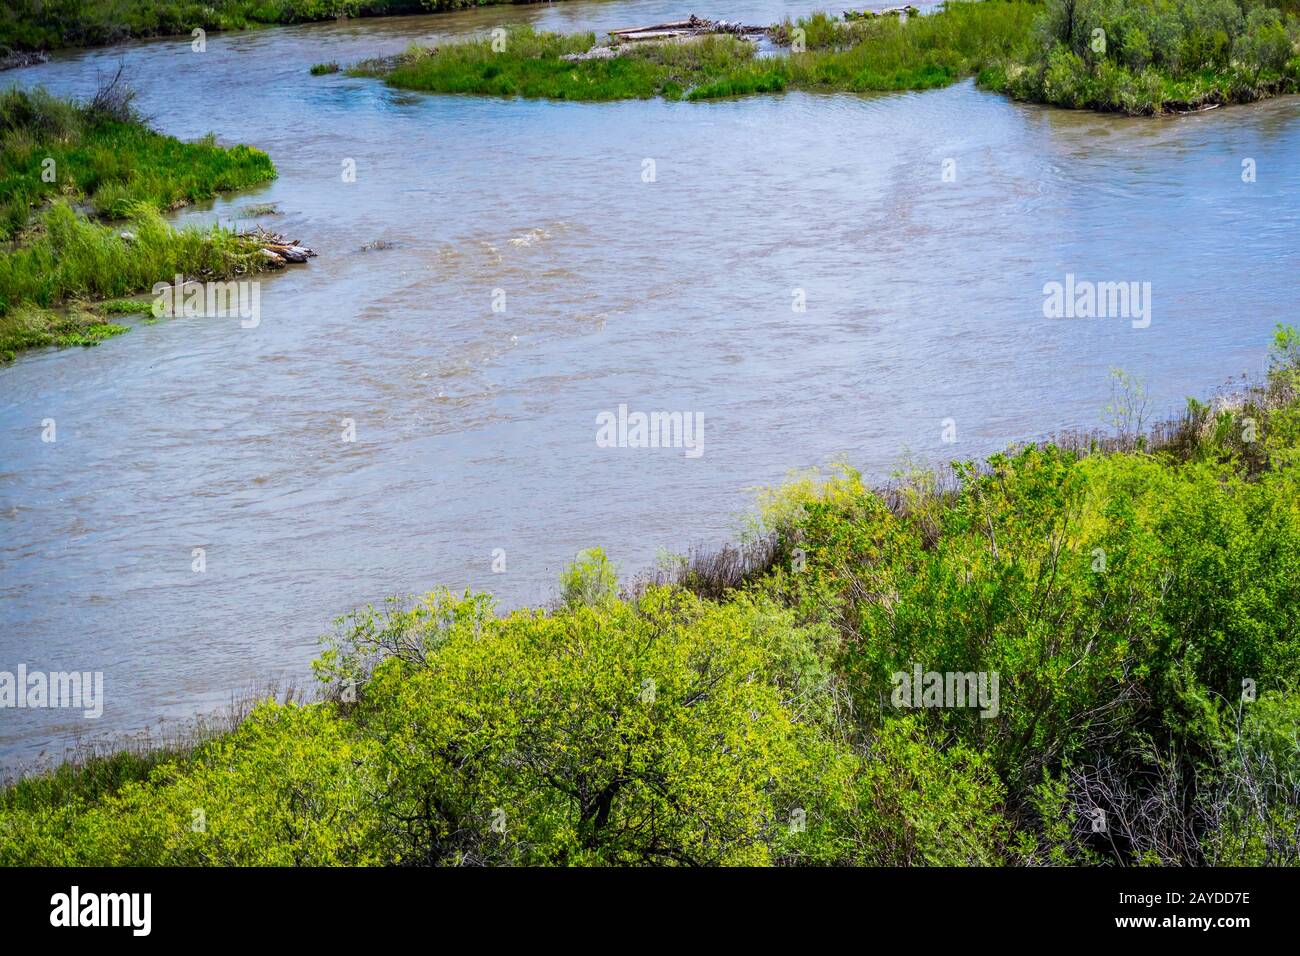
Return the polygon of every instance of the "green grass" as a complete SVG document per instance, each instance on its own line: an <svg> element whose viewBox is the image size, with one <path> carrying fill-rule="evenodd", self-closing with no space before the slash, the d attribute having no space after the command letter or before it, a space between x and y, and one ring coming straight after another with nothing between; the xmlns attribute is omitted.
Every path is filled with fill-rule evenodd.
<svg viewBox="0 0 1300 956"><path fill-rule="evenodd" d="M115 794L127 783L145 780L154 767L182 757L187 750L162 748L155 750L122 750L62 764L48 773L22 779L0 790L0 808L11 811L35 812L82 800L97 801Z"/></svg>
<svg viewBox="0 0 1300 956"><path fill-rule="evenodd" d="M763 497L744 546L683 559L656 578L622 587L604 551L590 548L563 575L554 605L499 614L490 595L436 591L417 601L394 600L341 619L315 665L324 693L311 705L266 703L157 756L135 749L74 764L0 792L0 865L1300 865L1300 469L1300 334L1279 328L1268 378L1215 405L1189 401L1185 414L1142 436L1128 425L1142 396L1125 393L1108 409L1117 433L1021 447L871 489L853 469L797 477ZM913 670L998 675L997 706L910 706L894 693ZM1107 812L1110 829L1099 837L1088 826L1094 808Z"/></svg>
<svg viewBox="0 0 1300 956"><path fill-rule="evenodd" d="M333 20L339 17L379 16L428 13L518 2L522 0L11 0L0 6L0 49L38 50L101 45L138 37L188 35L196 27L212 30L241 30L271 25Z"/></svg>
<svg viewBox="0 0 1300 956"><path fill-rule="evenodd" d="M805 54L790 54L788 65L791 88L863 92L877 90L927 89L947 85L964 76L972 75L989 63L1016 55L1025 46L1025 38L1041 8L1040 4L989 0L979 3L952 3L947 9L933 15L912 17L905 22L893 17L853 23L841 31L848 37L845 45L817 49L811 45Z"/></svg>
<svg viewBox="0 0 1300 956"><path fill-rule="evenodd" d="M97 345L105 339L129 331L127 326L106 321L102 315L77 306L57 310L41 308L29 303L24 303L0 316L0 361L11 361L19 351L46 346L68 347Z"/></svg>
<svg viewBox="0 0 1300 956"><path fill-rule="evenodd" d="M171 282L175 274L221 278L258 272L265 268L258 244L216 227L210 230L170 228L150 205L140 203L125 222L111 227L88 220L60 200L42 214L40 227L30 232L16 248L0 253L0 356L9 359L22 350L44 346L92 345L127 328L104 321L103 315L148 312L149 303L114 301L89 309L83 300L115 298L148 289L161 281ZM122 231L130 232L132 239L123 239Z"/></svg>
<svg viewBox="0 0 1300 956"><path fill-rule="evenodd" d="M128 314L153 315L153 302L130 299L113 299L97 303L93 307L96 312L102 315Z"/></svg>
<svg viewBox="0 0 1300 956"><path fill-rule="evenodd" d="M127 328L104 320L105 310L88 311L85 301L136 294L178 274L219 278L265 269L257 244L220 229L170 228L159 211L270 180L276 173L267 155L245 146L219 148L211 138L187 144L148 129L130 113L130 94L115 79L88 104L71 103L42 92L12 89L0 94L0 257L0 358L8 359L24 349L50 345L92 345ZM117 311L140 312L136 305L117 304Z"/></svg>
<svg viewBox="0 0 1300 956"><path fill-rule="evenodd" d="M452 44L430 51L415 48L405 54L385 76L390 85L430 92L476 94L595 101L653 97L662 92L674 74L662 64L642 55L573 63L560 59L567 54L584 52L596 43L594 33L563 35L535 32L526 26L508 31L506 53L494 53L491 39ZM725 57L735 44L728 39L701 46L700 54L716 53ZM349 71L354 75L374 75L385 70L389 64L361 65Z"/></svg>
<svg viewBox="0 0 1300 956"><path fill-rule="evenodd" d="M328 63L319 63L312 66L309 71L311 75L316 76L338 73L342 67L336 62L330 62Z"/></svg>
<svg viewBox="0 0 1300 956"><path fill-rule="evenodd" d="M703 99L796 89L857 91L923 89L945 85L1016 49L1041 8L1037 3L957 3L944 13L901 23L893 17L841 25L822 14L783 25L777 35L789 37L796 27L807 33L807 51L759 58L752 43L729 36L709 36L679 43L633 45L615 58L568 62L560 57L589 50L597 40L593 34L562 35L537 33L524 26L508 31L504 52L495 52L490 39L453 44L431 49L414 49L393 61L358 65L353 74L381 76L393 86L429 92L532 97L593 101L653 97Z"/></svg>
<svg viewBox="0 0 1300 956"><path fill-rule="evenodd" d="M228 191L242 189L273 179L276 171L265 153L246 146L219 147L212 136L189 144L150 130L130 115L129 94L114 94L125 103L97 107L60 100L41 90L29 91L12 88L0 93L0 241L13 238L27 223L33 209L58 196L87 205L94 215L109 218L123 218L133 205L144 202L160 209L172 209Z"/></svg>
<svg viewBox="0 0 1300 956"><path fill-rule="evenodd" d="M1159 7L1161 45L1153 53L1128 17L1140 17L1149 0L1126 0L1074 22L1075 36L1059 37L1061 0L953 2L934 14L907 18L885 17L844 22L820 13L771 28L770 36L789 46L802 30L803 49L759 58L750 43L725 35L672 43L630 45L615 57L566 62L563 56L588 50L597 42L594 34L556 35L521 27L510 30L500 52L486 39L411 50L396 58L357 64L349 73L381 77L392 86L427 92L592 101L659 97L697 100L793 90L860 92L932 89L975 75L983 86L1017 97L1061 106L1154 113L1218 102L1240 102L1297 89L1300 59L1293 56L1300 29L1293 18L1284 23L1273 10L1241 13L1233 0L1224 0L1237 15L1221 39L1204 41L1197 5L1211 0L1178 0L1174 7ZM1105 56L1092 54L1082 22L1110 22L1111 49Z"/></svg>
<svg viewBox="0 0 1300 956"><path fill-rule="evenodd" d="M29 231L19 245L0 256L0 315L21 303L32 303L46 308L65 304L69 299L119 297L151 287L157 281L181 274L221 277L257 270L259 245L221 229L172 229L148 203L132 207L130 217L110 227L81 217L66 202L59 201L42 214L40 227Z"/></svg>

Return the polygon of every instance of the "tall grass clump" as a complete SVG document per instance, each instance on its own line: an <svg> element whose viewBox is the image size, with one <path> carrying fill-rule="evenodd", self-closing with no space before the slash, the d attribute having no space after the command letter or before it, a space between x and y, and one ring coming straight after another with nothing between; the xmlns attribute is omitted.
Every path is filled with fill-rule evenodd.
<svg viewBox="0 0 1300 956"><path fill-rule="evenodd" d="M43 214L40 227L27 234L21 244L0 254L0 356L8 360L21 350L50 345L91 345L127 329L87 310L82 300L122 296L151 288L160 281L170 282L176 275L222 277L252 273L266 268L258 243L214 226L210 231L196 228L172 229L151 204L138 203L128 209L128 219L112 227L85 219L60 199Z"/></svg>
<svg viewBox="0 0 1300 956"><path fill-rule="evenodd" d="M953 2L935 14L906 18L885 17L845 24L846 43L817 48L810 42L807 53L792 53L788 59L791 88L858 91L923 89L944 86L1015 54L1023 45L1024 37L1041 7L1033 3L987 0L983 2ZM823 31L815 29L808 35L817 36Z"/></svg>
<svg viewBox="0 0 1300 956"><path fill-rule="evenodd" d="M129 295L179 275L223 278L266 268L255 244L222 229L171 229L159 212L273 179L275 170L266 154L245 146L219 147L212 136L187 144L148 129L132 109L133 96L119 72L85 103L62 100L44 91L11 89L0 93L0 317L0 358L8 359L20 350L47 345L93 344L126 328L106 321L81 305L82 300Z"/></svg>
<svg viewBox="0 0 1300 956"><path fill-rule="evenodd" d="M13 251L0 257L0 311L20 302L30 302L45 307L60 305L73 298L95 299L121 296L151 287L156 282L177 275L228 276L258 270L259 246L222 229L172 229L151 204L141 203L128 208L128 218L113 228L80 217L66 202L57 202L44 215L41 229Z"/></svg>
<svg viewBox="0 0 1300 956"><path fill-rule="evenodd" d="M1300 87L1300 24L1292 9L1252 0L1048 0L1034 27L1034 45L1029 55L1004 69L991 70L981 82L1020 98L1066 107L1149 114L1254 100Z"/></svg>
<svg viewBox="0 0 1300 956"><path fill-rule="evenodd" d="M422 14L471 8L519 0L10 0L0 7L0 50L43 50L117 43L133 37L187 35L196 27L212 30L240 30L272 24L291 24L353 17Z"/></svg>
<svg viewBox="0 0 1300 956"><path fill-rule="evenodd" d="M644 98L663 95L673 99L700 77L712 74L752 56L752 46L732 37L706 37L697 42L678 44L651 44L614 57L574 61L563 60L566 55L584 53L596 44L595 34L562 35L534 32L529 26L509 29L503 51L495 50L490 39L450 44L429 50L414 49L383 75L391 85L428 92L592 101Z"/></svg>
<svg viewBox="0 0 1300 956"><path fill-rule="evenodd" d="M87 203L96 215L115 219L126 215L131 204L146 202L160 209L171 209L227 191L246 188L274 178L275 170L266 154L246 146L219 147L211 136L192 144L151 131L131 109L130 95L118 74L85 104L62 100L42 90L29 91L13 88L0 92L0 241L13 239L27 224L32 211L57 195Z"/></svg>

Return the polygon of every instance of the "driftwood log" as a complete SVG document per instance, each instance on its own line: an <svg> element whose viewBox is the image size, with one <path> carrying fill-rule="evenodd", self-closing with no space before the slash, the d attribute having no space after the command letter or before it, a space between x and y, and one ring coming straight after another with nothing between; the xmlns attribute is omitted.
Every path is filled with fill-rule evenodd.
<svg viewBox="0 0 1300 956"><path fill-rule="evenodd" d="M291 240L259 226L255 232L240 233L242 237L255 240L261 248L261 252L272 267L282 267L288 263L305 263L309 258L317 256L312 250L302 245L295 239Z"/></svg>
<svg viewBox="0 0 1300 956"><path fill-rule="evenodd" d="M611 59L618 56L636 44L660 42L687 39L713 34L726 34L749 37L768 33L770 28L749 26L737 22L722 20L713 21L691 15L688 19L632 28L626 28L607 31L614 42L607 45L599 44L584 52L563 55L561 59L570 62L600 59Z"/></svg>
<svg viewBox="0 0 1300 956"><path fill-rule="evenodd" d="M862 11L850 10L843 11L843 20L847 22L875 19L885 16L896 16L905 15L909 17L919 15L919 9L909 4L908 5L886 8L879 11L866 10Z"/></svg>
<svg viewBox="0 0 1300 956"><path fill-rule="evenodd" d="M713 33L727 33L737 35L763 33L767 31L766 27L747 26L738 22L722 20L714 21L692 15L687 19L640 27L608 31L610 35L620 40L631 42L646 40L668 39L701 35Z"/></svg>

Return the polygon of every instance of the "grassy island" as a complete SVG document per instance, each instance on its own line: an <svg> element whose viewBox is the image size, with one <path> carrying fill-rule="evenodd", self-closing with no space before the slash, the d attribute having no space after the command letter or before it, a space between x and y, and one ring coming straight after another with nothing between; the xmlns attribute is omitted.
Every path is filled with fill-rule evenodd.
<svg viewBox="0 0 1300 956"><path fill-rule="evenodd" d="M555 35L515 27L504 36L410 50L400 57L355 65L352 74L380 76L393 86L421 91L593 101L653 97L696 100L789 90L861 92L928 89L975 76L983 87L1029 101L1134 114L1150 114L1249 101L1298 89L1300 22L1283 8L1245 0L984 0L980 3L955 0L933 14L839 19L822 13L771 27L765 32L780 48L775 55L763 55L753 41L728 34L695 36L683 40L599 43L595 34Z"/></svg>

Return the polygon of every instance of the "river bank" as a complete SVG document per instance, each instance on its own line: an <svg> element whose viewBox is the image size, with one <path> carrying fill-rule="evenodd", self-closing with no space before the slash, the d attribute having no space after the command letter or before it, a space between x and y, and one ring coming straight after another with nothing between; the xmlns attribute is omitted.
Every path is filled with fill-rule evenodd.
<svg viewBox="0 0 1300 956"><path fill-rule="evenodd" d="M307 79L312 63L397 53L413 42L487 35L499 22L530 22L540 31L605 30L672 19L682 8L674 1L573 2L287 28L212 36L201 70L187 43L154 40L59 55L8 79L83 99L122 61L158 131L191 143L213 129L268 152L280 175L250 192L198 202L166 216L172 226L246 228L256 221L307 240L322 258L261 283L261 326L199 318L140 323L102 349L35 350L0 368L0 669L104 671L107 703L99 721L51 709L10 710L0 722L0 767L42 763L89 736L112 739L216 709L267 674L303 684L322 621L385 593L424 593L436 581L493 593L509 608L545 604L562 564L597 542L628 572L654 566L658 550L731 540L750 487L776 484L789 469L846 456L876 481L888 478L903 448L922 463L986 454L1014 439L1097 422L1112 365L1145 377L1158 410L1259 363L1272 324L1288 319L1294 295L1296 194L1284 174L1300 140L1300 100L1290 97L1158 123L1022 105L964 82L922 94L856 96L801 93L715 101L706 109L654 99L595 104L425 96L350 77ZM1042 287L1073 272L1078 278L1155 280L1150 327L1101 319L1044 320ZM597 447L594 415L625 402L633 409L687 409L705 414L706 455ZM1248 251L1251 284L1222 281L1224 246ZM780 23L782 8L764 1L731 9L744 23ZM41 442L43 419L58 420L58 443ZM939 421L955 418L958 443L944 444ZM807 291L807 311L792 313L791 289ZM356 183L340 181L342 159L356 160ZM206 574L192 570L194 547L208 551ZM492 549L508 551L507 571L493 571ZM1242 181L1242 157L1258 166L1257 182ZM657 160L657 183L642 180L646 157ZM344 417L356 422L356 443L342 441ZM496 288L507 290L506 312L491 310ZM598 475L593 495L572 492Z"/></svg>
<svg viewBox="0 0 1300 956"><path fill-rule="evenodd" d="M266 702L236 716L230 728L160 753L120 752L0 791L0 865L1060 865L1296 865L1299 698L1292 682L1300 664L1300 523L1294 462L1300 451L1300 335L1280 327L1266 381L1210 403L1189 401L1186 414L1148 432L1133 431L1141 396L1123 396L1117 434L1021 448L872 490L853 469L795 481L765 496L746 545L671 563L659 576L621 588L603 550L588 551L564 573L553 605L498 615L491 595L437 590L415 603L393 602L342 619L316 664L324 698L312 704Z"/></svg>
<svg viewBox="0 0 1300 956"><path fill-rule="evenodd" d="M188 35L197 29L213 31L241 31L271 26L353 18L425 14L498 4L519 4L541 0L275 0L272 4L255 0L210 0L202 3L189 0L128 0L124 3L101 0L77 0L72 4L55 5L34 0L14 0L6 5L0 24L0 51L14 51L3 64L14 68L34 62L24 52L107 45L137 38Z"/></svg>
<svg viewBox="0 0 1300 956"><path fill-rule="evenodd" d="M246 146L218 147L212 138L188 144L148 129L131 106L133 95L119 74L86 102L62 100L41 91L8 90L0 96L0 358L10 361L18 351L45 346L93 345L128 328L107 319L110 315L149 311L148 304L119 301L121 297L150 289L179 275L217 281L259 273L284 262L265 253L267 240L222 229L172 228L163 221L162 212L272 180L276 172L266 154Z"/></svg>
<svg viewBox="0 0 1300 956"><path fill-rule="evenodd" d="M435 47L415 47L400 56L353 66L351 75L380 77L394 87L430 92L598 101L654 97L699 100L790 90L859 92L931 89L975 75L982 86L1020 99L1057 106L1148 115L1250 101L1296 90L1300 75L1300 22L1273 7L1203 9L1198 0L1185 0L1156 15L1138 0L1076 18L1057 0L1048 3L988 0L952 3L928 15L839 18L820 13L766 28L763 33L785 50L774 56L762 56L750 38L737 36L727 27L682 39L628 41L618 36L599 45L593 34L539 34L526 27L497 31L491 38ZM1160 39L1153 44L1142 26Z"/></svg>
<svg viewBox="0 0 1300 956"><path fill-rule="evenodd" d="M562 36L518 28L480 41L411 50L396 59L353 66L351 75L379 76L392 86L419 91L597 101L659 96L669 100L698 100L789 90L863 92L926 89L947 85L1013 53L1042 9L1037 3L999 2L959 3L931 16L842 21L821 13L769 28L766 34L787 46L788 54L760 57L753 41L725 33L695 37L688 42L668 41L615 42L607 56L590 55L597 42L593 34Z"/></svg>

